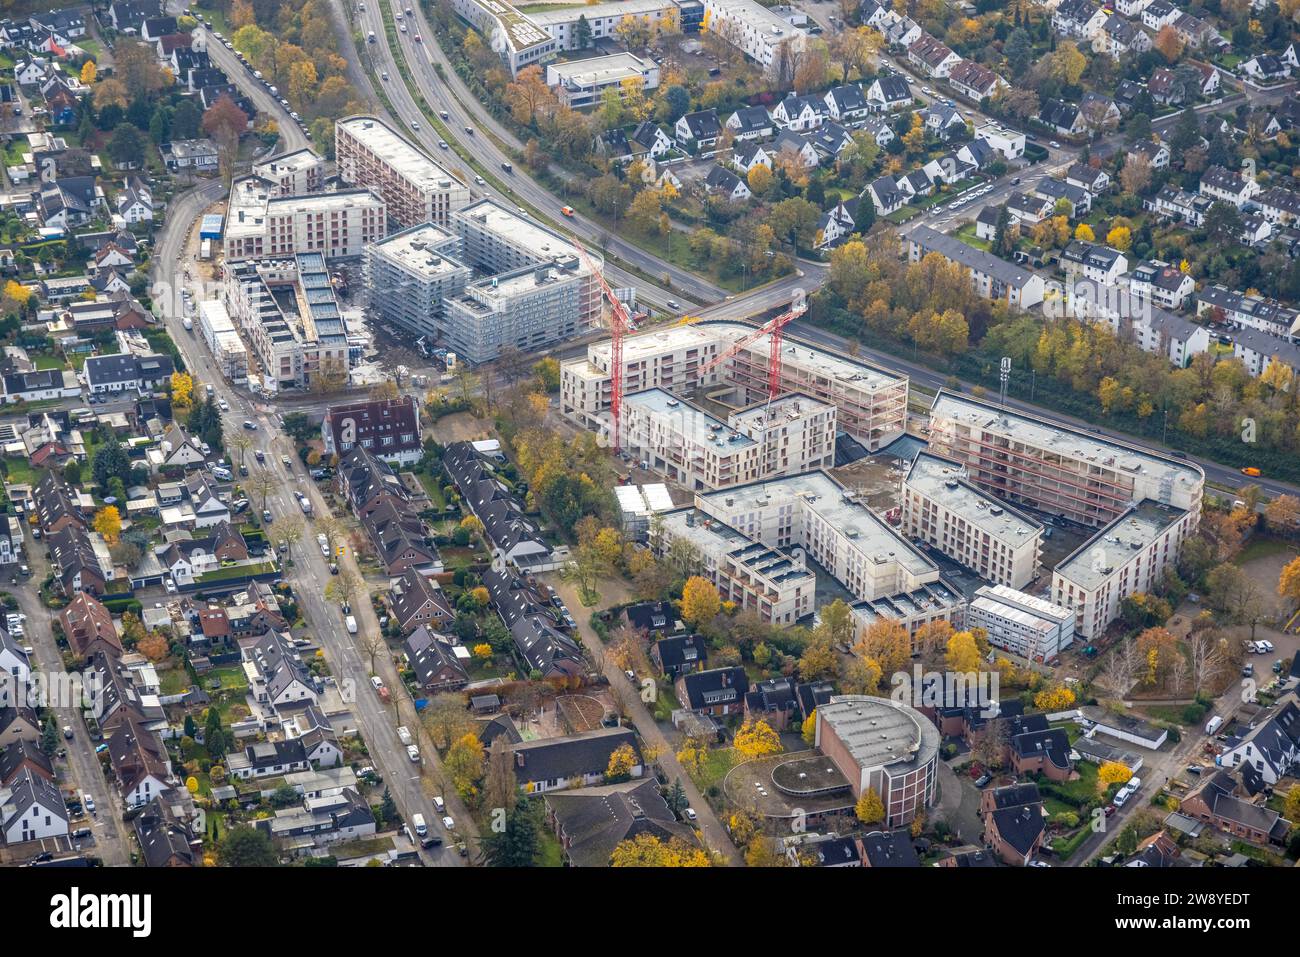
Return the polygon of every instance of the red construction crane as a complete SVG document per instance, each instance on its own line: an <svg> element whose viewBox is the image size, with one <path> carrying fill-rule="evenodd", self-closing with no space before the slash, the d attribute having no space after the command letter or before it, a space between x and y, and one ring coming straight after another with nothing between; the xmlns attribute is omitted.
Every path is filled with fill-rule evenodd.
<svg viewBox="0 0 1300 957"><path fill-rule="evenodd" d="M612 447L616 455L621 452L621 410L623 394L623 335L635 329L625 304L616 297L604 278L602 270L597 267L581 243L574 237L573 242L587 267L592 271L611 307L612 316L611 329L611 430Z"/></svg>
<svg viewBox="0 0 1300 957"><path fill-rule="evenodd" d="M737 355L745 348L765 335L770 336L768 370L768 399L774 399L781 390L781 378L783 330L789 322L805 313L807 308L803 290L799 289L795 291L790 310L775 317L760 327L744 335L732 345L701 366L696 374L701 378L722 363Z"/></svg>

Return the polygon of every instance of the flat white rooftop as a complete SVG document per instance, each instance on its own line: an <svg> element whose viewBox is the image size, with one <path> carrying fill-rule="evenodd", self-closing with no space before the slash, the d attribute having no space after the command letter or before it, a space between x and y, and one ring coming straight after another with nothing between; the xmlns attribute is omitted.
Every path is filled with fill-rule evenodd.
<svg viewBox="0 0 1300 957"><path fill-rule="evenodd" d="M1001 542L1014 546L1029 540L1043 529L1041 525L995 498L984 493L966 481L966 470L957 463L922 451L918 454L905 480L907 485L926 497L934 500L972 525Z"/></svg>
<svg viewBox="0 0 1300 957"><path fill-rule="evenodd" d="M455 215L460 218L474 222L481 228L500 236L502 240L525 250L540 260L549 260L557 257L580 256L576 246L559 234L539 224L535 221L490 199L482 199L459 210Z"/></svg>
<svg viewBox="0 0 1300 957"><path fill-rule="evenodd" d="M546 71L563 81L582 87L596 87L616 83L631 77L641 77L655 68L654 64L629 53L618 53L605 56L549 64Z"/></svg>
<svg viewBox="0 0 1300 957"><path fill-rule="evenodd" d="M724 422L688 402L680 400L663 390L656 388L628 395L624 399L625 404L654 415L671 419L678 431L698 444L707 445L719 454L742 450L756 445L755 440L744 434L731 430Z"/></svg>
<svg viewBox="0 0 1300 957"><path fill-rule="evenodd" d="M453 251L460 241L457 236L431 223L427 223L399 232L371 246L372 252L379 255L411 273L429 281L468 267L441 250Z"/></svg>
<svg viewBox="0 0 1300 957"><path fill-rule="evenodd" d="M1003 586L995 586L1001 593L988 586L982 586L976 593L969 606L972 611L979 611L1013 623L1024 629L1047 635L1073 621L1075 613L1069 609Z"/></svg>
<svg viewBox="0 0 1300 957"><path fill-rule="evenodd" d="M561 4L552 9L535 11L528 14L528 18L542 28L574 22L581 16L590 21L606 17L643 16L665 12L676 7L672 0L619 0L619 2L610 2L590 4L575 8Z"/></svg>
<svg viewBox="0 0 1300 957"><path fill-rule="evenodd" d="M1159 480L1167 477L1186 489L1204 482L1204 475L1198 466L1110 440L1098 435L1075 429L1056 421L1034 417L1011 409L1005 409L977 400L945 391L939 391L932 406L931 417L954 420L971 426L1005 435L1014 441L1053 451L1067 458L1079 459L1138 475L1149 476Z"/></svg>
<svg viewBox="0 0 1300 957"><path fill-rule="evenodd" d="M939 571L929 559L861 502L849 497L853 493L822 471L812 471L793 476L762 481L706 493L698 493L698 498L725 506L721 514L739 514L771 507L773 500L788 497L801 499L804 507L814 511L833 528L845 536L869 558L896 561L915 576Z"/></svg>
<svg viewBox="0 0 1300 957"><path fill-rule="evenodd" d="M1185 514L1185 510L1148 500L1144 500L1117 518L1056 566L1055 572L1088 592L1100 586L1111 574L1149 546L1162 534Z"/></svg>
<svg viewBox="0 0 1300 957"><path fill-rule="evenodd" d="M372 116L360 116L340 120L337 125L362 142L369 149L421 190L431 191L448 188L454 185L463 185L450 173L430 157L419 150L406 139L381 120Z"/></svg>

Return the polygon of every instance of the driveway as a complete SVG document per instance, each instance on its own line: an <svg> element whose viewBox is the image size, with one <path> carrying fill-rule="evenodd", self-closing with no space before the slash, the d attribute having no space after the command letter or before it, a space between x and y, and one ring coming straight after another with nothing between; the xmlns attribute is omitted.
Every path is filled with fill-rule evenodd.
<svg viewBox="0 0 1300 957"><path fill-rule="evenodd" d="M645 744L659 752L658 764L669 781L680 780L690 805L697 813L696 825L708 847L726 858L731 866L743 866L743 858L710 806L676 758L674 749L640 698L639 691L619 668L602 654L597 654L604 663L604 673L612 688L622 692L629 717ZM599 638L590 628L588 620L593 609L583 608L575 585L548 576L548 582L559 594L578 622L578 636L586 648L600 650L602 646Z"/></svg>

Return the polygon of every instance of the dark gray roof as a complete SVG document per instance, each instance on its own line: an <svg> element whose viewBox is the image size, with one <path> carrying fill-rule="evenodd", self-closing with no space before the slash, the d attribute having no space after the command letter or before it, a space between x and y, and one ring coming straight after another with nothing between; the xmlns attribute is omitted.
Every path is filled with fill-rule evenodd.
<svg viewBox="0 0 1300 957"><path fill-rule="evenodd" d="M625 743L636 753L637 763L642 762L635 732L627 728L601 728L595 730L560 738L542 738L515 744L512 748L515 759L516 775L520 782L550 781L604 773L615 750Z"/></svg>
<svg viewBox="0 0 1300 957"><path fill-rule="evenodd" d="M676 839L692 844L696 843L692 829L676 820L652 778L611 785L605 785L546 795L545 800L555 820L563 832L567 856L574 866L607 866L614 850L620 842L648 834L665 842Z"/></svg>
<svg viewBox="0 0 1300 957"><path fill-rule="evenodd" d="M910 237L913 242L919 244L923 250L938 252L951 260L995 278L1006 285L1021 288L1035 277L1034 272L985 251L976 249L957 239L938 232L929 226L921 225L914 229Z"/></svg>

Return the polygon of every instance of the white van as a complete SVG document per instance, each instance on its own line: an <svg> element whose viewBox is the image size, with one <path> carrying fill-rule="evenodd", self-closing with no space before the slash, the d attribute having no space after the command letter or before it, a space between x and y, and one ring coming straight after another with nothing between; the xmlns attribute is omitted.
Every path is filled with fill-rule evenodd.
<svg viewBox="0 0 1300 957"><path fill-rule="evenodd" d="M408 727L404 726L400 726L396 729L400 741L405 747L410 745L414 742Z"/></svg>
<svg viewBox="0 0 1300 957"><path fill-rule="evenodd" d="M345 619L345 625L349 634L353 635L357 634L358 629L356 620L354 616L348 615Z"/></svg>
<svg viewBox="0 0 1300 957"><path fill-rule="evenodd" d="M1207 723L1205 727L1205 733L1208 735L1213 735L1223 725L1223 718L1215 714Z"/></svg>
<svg viewBox="0 0 1300 957"><path fill-rule="evenodd" d="M420 837L427 836L428 832L427 825L423 816L417 813L412 818L412 822L416 834Z"/></svg>

